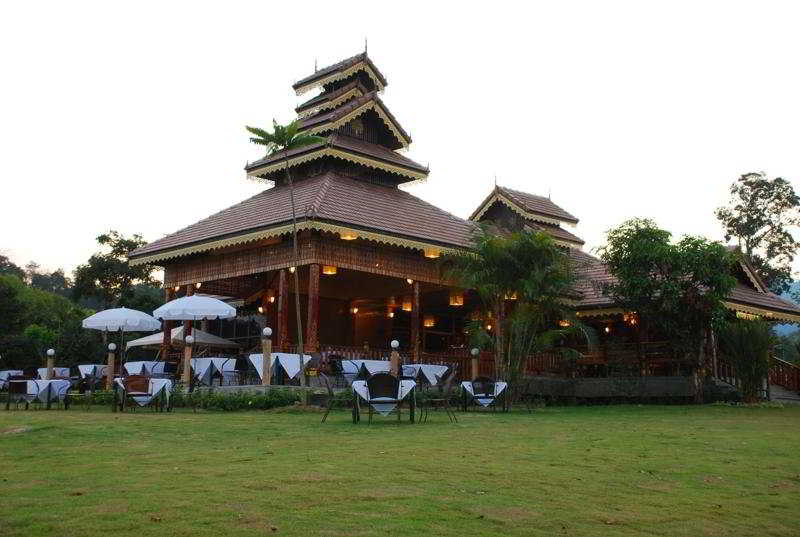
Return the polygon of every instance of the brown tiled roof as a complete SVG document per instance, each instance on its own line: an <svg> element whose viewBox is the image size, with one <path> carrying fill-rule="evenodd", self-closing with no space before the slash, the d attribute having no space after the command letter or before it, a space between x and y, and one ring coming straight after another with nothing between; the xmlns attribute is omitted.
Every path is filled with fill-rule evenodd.
<svg viewBox="0 0 800 537"><path fill-rule="evenodd" d="M333 91L325 91L303 103L295 108L295 111L299 113L304 110L309 109L335 99L341 95L357 87L362 90L363 95L369 92L365 89L358 80L351 82L340 88Z"/></svg>
<svg viewBox="0 0 800 537"><path fill-rule="evenodd" d="M578 223L578 219L554 203L548 198L527 193L504 187L497 186L497 190L509 198L515 203L529 212L551 217L561 220L573 223Z"/></svg>
<svg viewBox="0 0 800 537"><path fill-rule="evenodd" d="M800 315L800 307L792 302L786 300L771 292L761 293L739 282L729 296L728 300L739 304L748 305Z"/></svg>
<svg viewBox="0 0 800 537"><path fill-rule="evenodd" d="M427 168L400 154L383 146L337 133L327 136L327 142L310 145L284 152L278 152L257 161L248 164L245 169L249 171L268 164L279 161L287 156L290 158L320 150L326 147L331 147L384 161L388 163L424 173L428 172Z"/></svg>
<svg viewBox="0 0 800 537"><path fill-rule="evenodd" d="M411 238L424 242L446 246L468 247L476 225L448 213L400 189L372 184L330 173L295 182L295 204L299 220L317 220L346 225L354 228L377 231L398 237ZM224 238L280 225L292 220L288 186L278 186L262 192L242 202L132 252L132 258Z"/></svg>
<svg viewBox="0 0 800 537"><path fill-rule="evenodd" d="M604 285L614 282L614 278L609 272L606 266L600 259L578 250L570 249L570 253L575 264L578 280L576 290L581 294L576 307L580 309L605 308L614 306L613 300L609 297L603 295L602 290ZM797 315L800 315L800 306L784 299L772 293L763 293L740 282L739 281L726 300L737 304Z"/></svg>
<svg viewBox="0 0 800 537"><path fill-rule="evenodd" d="M296 90L301 87L307 85L323 78L337 71L344 70L354 65L363 60L368 63L370 67L381 82L383 86L387 85L386 79L372 62L365 52L351 57L321 69L310 75L294 83L291 87Z"/></svg>
<svg viewBox="0 0 800 537"><path fill-rule="evenodd" d="M550 235L555 239L581 245L586 243L579 237L564 229L559 226L557 226L535 223L537 224L529 223L527 224L535 229L544 231Z"/></svg>
<svg viewBox="0 0 800 537"><path fill-rule="evenodd" d="M332 110L325 110L301 120L298 130L302 131L331 122L335 122L368 102L373 101L380 106L403 137L407 145L411 143L411 138L384 104L375 91L354 99Z"/></svg>

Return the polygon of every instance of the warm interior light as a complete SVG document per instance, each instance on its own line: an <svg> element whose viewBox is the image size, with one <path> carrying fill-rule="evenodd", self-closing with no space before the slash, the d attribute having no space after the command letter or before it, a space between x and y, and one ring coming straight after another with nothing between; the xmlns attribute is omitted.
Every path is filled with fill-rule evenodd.
<svg viewBox="0 0 800 537"><path fill-rule="evenodd" d="M259 306L258 308L258 312L261 314L265 313L264 312L264 310L262 306Z"/></svg>
<svg viewBox="0 0 800 537"><path fill-rule="evenodd" d="M340 238L343 240L354 240L359 237L358 236L357 234L350 232L342 232L344 233L340 233Z"/></svg>
<svg viewBox="0 0 800 537"><path fill-rule="evenodd" d="M174 289L175 293L176 292L180 291L180 286L175 286Z"/></svg>
<svg viewBox="0 0 800 537"><path fill-rule="evenodd" d="M464 295L460 292L455 291L450 293L449 304L451 306L464 306Z"/></svg>
<svg viewBox="0 0 800 537"><path fill-rule="evenodd" d="M402 307L403 311L409 312L412 311L412 301L410 297L404 297L403 300Z"/></svg>
<svg viewBox="0 0 800 537"><path fill-rule="evenodd" d="M604 330L606 334L607 333L610 333L611 329L611 327L610 326L606 326Z"/></svg>
<svg viewBox="0 0 800 537"><path fill-rule="evenodd" d="M387 318L391 319L392 318L393 318L395 314L393 310L390 307L387 311Z"/></svg>
<svg viewBox="0 0 800 537"><path fill-rule="evenodd" d="M328 265L323 265L322 272L323 274L328 275L333 275L337 274L337 268L336 266Z"/></svg>
<svg viewBox="0 0 800 537"><path fill-rule="evenodd" d="M505 295L505 299L508 300L517 300L517 293L515 292L511 292L513 293L506 293Z"/></svg>
<svg viewBox="0 0 800 537"><path fill-rule="evenodd" d="M558 324L559 324L560 327L569 327L571 323L567 320L560 320Z"/></svg>
<svg viewBox="0 0 800 537"><path fill-rule="evenodd" d="M275 299L274 295L269 297L269 302L272 303L274 303Z"/></svg>
<svg viewBox="0 0 800 537"><path fill-rule="evenodd" d="M413 284L414 280L409 278L406 279L406 280L409 285Z"/></svg>
<svg viewBox="0 0 800 537"><path fill-rule="evenodd" d="M492 327L491 323L490 325L489 323L486 328L487 330L491 331Z"/></svg>
<svg viewBox="0 0 800 537"><path fill-rule="evenodd" d="M294 273L295 271L295 267L293 266L288 268L290 273Z"/></svg>
<svg viewBox="0 0 800 537"><path fill-rule="evenodd" d="M423 326L427 328L430 328L435 326L435 317L432 315L425 315L423 319Z"/></svg>
<svg viewBox="0 0 800 537"><path fill-rule="evenodd" d="M359 310L359 308L358 307L355 307L351 308L351 313L353 314L357 314Z"/></svg>
<svg viewBox="0 0 800 537"><path fill-rule="evenodd" d="M431 248L428 248L424 249L424 254L426 258L438 258L440 254L439 250Z"/></svg>
<svg viewBox="0 0 800 537"><path fill-rule="evenodd" d="M197 289L200 289L202 285L202 282L198 282L195 284L195 288Z"/></svg>

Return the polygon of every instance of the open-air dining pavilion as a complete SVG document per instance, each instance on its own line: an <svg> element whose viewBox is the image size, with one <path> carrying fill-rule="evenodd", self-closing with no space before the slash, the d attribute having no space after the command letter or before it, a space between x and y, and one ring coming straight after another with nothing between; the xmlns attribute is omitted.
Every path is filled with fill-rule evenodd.
<svg viewBox="0 0 800 537"><path fill-rule="evenodd" d="M544 231L569 253L580 281L572 303L579 318L598 332L598 346L582 348L582 358L568 366L554 355L529 356L523 372L531 376L603 378L611 375L615 363L636 355L642 376L678 378L688 375L688 365L670 353L657 337L641 340L635 312L623 311L601 292L610 275L598 258L582 251L583 240L572 231L578 219L548 198L497 186L465 221L402 190L400 186L427 179L429 168L398 152L410 146L411 138L379 96L388 82L365 52L315 72L292 86L299 95L318 88L322 91L296 108L302 132L325 137L322 142L270 155L245 166L247 177L273 185L261 193L140 248L130 255L130 263L163 266L166 300L199 294L220 299L237 307L236 319L194 321L202 331L236 342L246 355L258 352L261 328L272 327L275 352L296 353L295 295L299 295L305 351L320 360L311 367L327 369L332 362L389 358L388 341L398 340L404 364L451 365L461 380L495 375L492 352L482 351L473 370L464 329L470 321L482 320L492 332L494 312L482 310L475 294L459 287L449 277L447 254L467 252L479 223L500 232L524 229ZM738 283L726 303L733 315L799 322L800 308L768 291L744 258L735 273ZM166 320L160 347L163 360L183 359L183 352L170 335L177 324ZM298 235L298 262L293 261L291 200L287 172L293 176ZM714 377L726 377L725 363L714 363ZM193 321L184 321L184 336L191 334ZM293 286L295 271L300 285Z"/></svg>

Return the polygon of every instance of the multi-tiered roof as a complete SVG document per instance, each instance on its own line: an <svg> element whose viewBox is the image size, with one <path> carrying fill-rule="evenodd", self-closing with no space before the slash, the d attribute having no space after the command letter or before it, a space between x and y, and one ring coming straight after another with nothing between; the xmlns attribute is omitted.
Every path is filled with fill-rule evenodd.
<svg viewBox="0 0 800 537"><path fill-rule="evenodd" d="M253 197L135 251L131 257L133 262L169 263L173 258L277 236L288 232L290 219L288 187L285 183L285 166L289 166L294 184L299 228L326 231L415 249L428 253L469 247L475 227L469 222L448 213L397 188L402 184L428 177L428 168L399 153L410 145L411 138L378 95L388 83L365 52L320 70L292 85L298 95L320 88L322 92L296 107L301 131L324 137L323 142L288 151L276 152L246 166L247 175L258 180L273 182L275 186Z"/></svg>

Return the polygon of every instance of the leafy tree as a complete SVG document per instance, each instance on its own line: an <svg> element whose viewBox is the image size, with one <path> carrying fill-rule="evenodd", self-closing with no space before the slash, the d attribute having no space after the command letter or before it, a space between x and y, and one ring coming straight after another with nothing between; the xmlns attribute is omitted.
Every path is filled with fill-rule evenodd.
<svg viewBox="0 0 800 537"><path fill-rule="evenodd" d="M66 277L63 269L58 269L50 274L46 273L34 272L29 275L30 286L43 290L67 297L71 296L72 286L72 282L70 278Z"/></svg>
<svg viewBox="0 0 800 537"><path fill-rule="evenodd" d="M13 275L17 277L21 280L24 280L25 276L24 270L12 262L7 256L0 254L0 275L5 274L9 274Z"/></svg>
<svg viewBox="0 0 800 537"><path fill-rule="evenodd" d="M475 290L487 311L495 312L493 319L496 371L512 381L520 375L525 359L532 354L548 350L558 349L565 354L571 351L560 345L579 333L584 337L589 336L566 303L565 298L572 294L575 281L569 257L546 233L521 231L503 235L492 234L485 227L474 238L474 250L463 255L454 256L450 274L462 287ZM492 339L483 322L476 322L469 328L473 343L484 347ZM569 326L559 327L559 321L568 321Z"/></svg>
<svg viewBox="0 0 800 537"><path fill-rule="evenodd" d="M25 285L18 276L10 274L0 274L0 338L14 334L18 334L23 327L23 305L19 298L20 289Z"/></svg>
<svg viewBox="0 0 800 537"><path fill-rule="evenodd" d="M37 351L37 353L42 360L45 360L46 350L53 347L57 341L58 337L58 333L51 328L36 324L32 324L27 326L23 332L24 337L33 344Z"/></svg>
<svg viewBox="0 0 800 537"><path fill-rule="evenodd" d="M92 254L87 263L77 267L74 273L74 285L72 295L74 299L95 299L100 301L101 309L117 306L132 298L135 286L139 284L156 285L156 281L152 274L156 267L149 265L141 265L131 266L128 261L128 255L134 250L147 244L140 235L136 234L131 237L126 237L112 230L97 237L97 241L105 250Z"/></svg>
<svg viewBox="0 0 800 537"><path fill-rule="evenodd" d="M265 146L267 151L266 156L270 156L277 153L284 152L284 169L287 183L289 187L292 218L293 242L293 263L297 268L299 259L298 254L296 216L292 175L288 163L288 151L309 145L325 141L325 138L301 133L298 132L300 123L296 120L285 126L280 125L273 119L273 132L256 127L246 126L247 131L254 135L249 141L255 144ZM299 272L295 269L294 274L296 321L298 333L298 353L303 356L303 333L300 304L299 289ZM307 382L305 371L301 376L301 385L305 386Z"/></svg>
<svg viewBox="0 0 800 537"><path fill-rule="evenodd" d="M698 400L702 397L700 382L707 360L706 349L710 342L712 329L724 320L725 310L723 302L735 285L735 279L732 275L734 258L725 246L699 237L686 236L676 243L672 242L670 233L657 227L653 221L645 219L633 219L608 232L608 244L600 250L601 256L615 280L604 287L603 292L614 299L619 306L629 311L635 311L639 316L641 329L646 333L655 329L667 337L679 352L687 356L693 356L697 374L696 392Z"/></svg>
<svg viewBox="0 0 800 537"><path fill-rule="evenodd" d="M720 352L726 361L732 365L741 384L742 399L746 402L755 402L758 398L769 369L770 354L777 344L777 339L769 323L763 321L743 320L736 320L725 323L720 326L718 339Z"/></svg>
<svg viewBox="0 0 800 537"><path fill-rule="evenodd" d="M741 176L730 188L731 199L727 207L718 208L714 213L725 229L725 240L736 238L740 247L751 259L757 271L774 293L782 293L788 290L791 283L791 264L800 244L792 235L791 229L800 224L800 199L789 181L779 177L770 180L764 173L748 173Z"/></svg>

